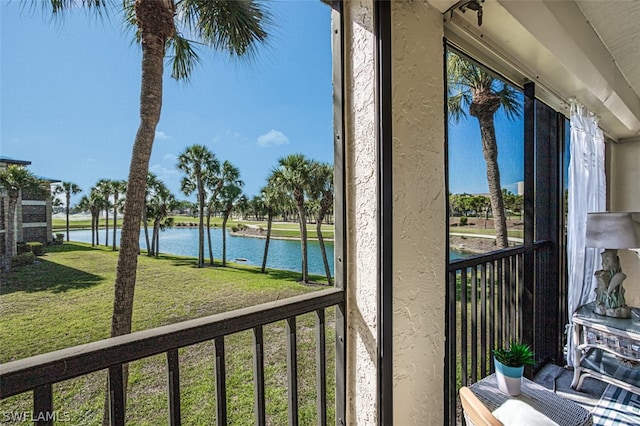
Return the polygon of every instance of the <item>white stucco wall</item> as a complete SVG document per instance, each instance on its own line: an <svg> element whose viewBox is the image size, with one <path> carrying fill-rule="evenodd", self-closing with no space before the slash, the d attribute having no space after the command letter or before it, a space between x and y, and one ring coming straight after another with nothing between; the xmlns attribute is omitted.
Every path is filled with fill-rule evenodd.
<svg viewBox="0 0 640 426"><path fill-rule="evenodd" d="M640 212L640 142L633 142L629 143L613 143L610 147L608 190L610 211L629 211ZM622 267L627 277L624 283L627 304L634 306L640 306L640 258L633 252L626 250L620 250L619 254Z"/></svg>
<svg viewBox="0 0 640 426"><path fill-rule="evenodd" d="M445 335L446 207L444 133L443 30L442 15L424 1L392 2L393 108L393 189L394 193L393 216L393 319L394 425L443 425L443 383Z"/></svg>
<svg viewBox="0 0 640 426"><path fill-rule="evenodd" d="M345 1L343 10L345 45L344 57L345 119L346 202L348 239L346 255L347 279L346 293L347 303L347 376L346 381L347 405L346 409L347 425L377 425L377 281L380 269L377 263L377 178L376 167L377 149L375 94L375 39L373 29L373 4L371 0Z"/></svg>
<svg viewBox="0 0 640 426"><path fill-rule="evenodd" d="M446 230L444 172L444 134L442 17L424 2L410 2L392 2L392 51L393 189L394 193L393 210L393 333L394 423L402 425L443 424L443 388ZM344 2L345 38L345 139L347 227L348 231L347 258L348 277L347 288L347 425L372 425L377 423L377 340L378 298L377 285L380 269L378 264L377 155L376 81L375 44L372 1L359 0Z"/></svg>

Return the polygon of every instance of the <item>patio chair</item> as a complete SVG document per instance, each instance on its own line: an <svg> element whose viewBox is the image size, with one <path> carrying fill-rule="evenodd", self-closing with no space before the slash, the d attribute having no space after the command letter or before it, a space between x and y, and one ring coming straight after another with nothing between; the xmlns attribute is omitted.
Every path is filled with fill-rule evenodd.
<svg viewBox="0 0 640 426"><path fill-rule="evenodd" d="M468 425L483 426L503 426L503 423L496 418L468 387L462 387L459 392L460 397L465 418Z"/></svg>

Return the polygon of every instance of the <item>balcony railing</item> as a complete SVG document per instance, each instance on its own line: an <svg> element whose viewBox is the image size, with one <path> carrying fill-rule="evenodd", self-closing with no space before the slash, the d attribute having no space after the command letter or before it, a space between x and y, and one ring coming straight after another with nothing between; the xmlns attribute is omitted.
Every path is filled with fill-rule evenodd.
<svg viewBox="0 0 640 426"><path fill-rule="evenodd" d="M317 417L319 426L327 423L325 335L325 309L334 306L343 311L344 297L342 289L332 288L277 301L107 339L7 363L0 366L0 400L26 392L33 391L33 418L39 419L38 424L53 424L53 384L108 368L109 385L110 419L111 425L125 425L125 398L122 381L124 364L159 354L166 354L168 377L168 418L171 425L181 425L180 390L180 364L177 349L213 340L215 349L216 399L216 421L218 425L227 425L227 400L225 366L225 337L246 330L253 330L253 371L255 424L266 425L263 338L263 326L279 321L286 321L287 355L288 418L290 425L298 425L296 316L316 312L316 373ZM336 418L342 417L344 412L344 347L343 330L336 328Z"/></svg>
<svg viewBox="0 0 640 426"><path fill-rule="evenodd" d="M445 396L448 424L456 424L456 417L460 411L457 396L458 389L482 379L493 372L492 350L515 339L530 344L536 353L537 364L556 357L557 347L562 341L561 326L561 311L562 302L558 296L557 268L550 256L551 245L545 242L536 244L529 248L522 246L500 250L450 263L448 270L447 313L447 350Z"/></svg>

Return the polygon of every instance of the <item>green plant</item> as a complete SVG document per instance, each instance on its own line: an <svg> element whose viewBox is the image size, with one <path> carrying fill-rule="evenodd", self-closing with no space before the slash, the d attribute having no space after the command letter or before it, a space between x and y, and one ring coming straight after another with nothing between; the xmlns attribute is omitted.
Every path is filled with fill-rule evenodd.
<svg viewBox="0 0 640 426"><path fill-rule="evenodd" d="M466 216L462 216L461 218L460 216L459 225L462 226L466 226L468 223L468 218Z"/></svg>
<svg viewBox="0 0 640 426"><path fill-rule="evenodd" d="M499 348L492 351L497 361L509 367L518 367L526 365L534 365L534 353L528 345L511 341L509 348Z"/></svg>
<svg viewBox="0 0 640 426"><path fill-rule="evenodd" d="M38 256L43 256L44 254L44 246L42 243L38 242L27 242L27 246L30 247L30 251L35 255Z"/></svg>
<svg viewBox="0 0 640 426"><path fill-rule="evenodd" d="M36 256L31 252L26 252L18 255L13 258L11 264L12 262L12 267L23 266L25 266L33 264L36 258Z"/></svg>
<svg viewBox="0 0 640 426"><path fill-rule="evenodd" d="M25 243L19 243L16 245L17 249L17 253L15 254L19 255L25 253L31 253L31 247L30 247Z"/></svg>

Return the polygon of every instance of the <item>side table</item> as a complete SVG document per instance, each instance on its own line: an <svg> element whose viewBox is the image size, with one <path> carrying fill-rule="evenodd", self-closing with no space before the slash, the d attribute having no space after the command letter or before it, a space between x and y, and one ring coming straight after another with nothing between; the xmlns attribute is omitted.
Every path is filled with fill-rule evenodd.
<svg viewBox="0 0 640 426"><path fill-rule="evenodd" d="M640 321L637 317L638 309L632 307L633 317L626 319L603 316L593 312L595 301L578 308L572 317L574 326L573 331L574 352L575 358L574 375L571 387L579 391L585 378L590 377L612 384L636 394L640 394Z"/></svg>
<svg viewBox="0 0 640 426"><path fill-rule="evenodd" d="M501 421L506 424L511 420L521 422L518 424L539 425L555 424L562 426L576 426L593 425L592 414L576 403L560 396L538 384L523 377L521 392L520 396L509 396L498 389L495 373L469 386L469 388L488 409ZM521 419L513 419L512 415L527 416L524 424Z"/></svg>

